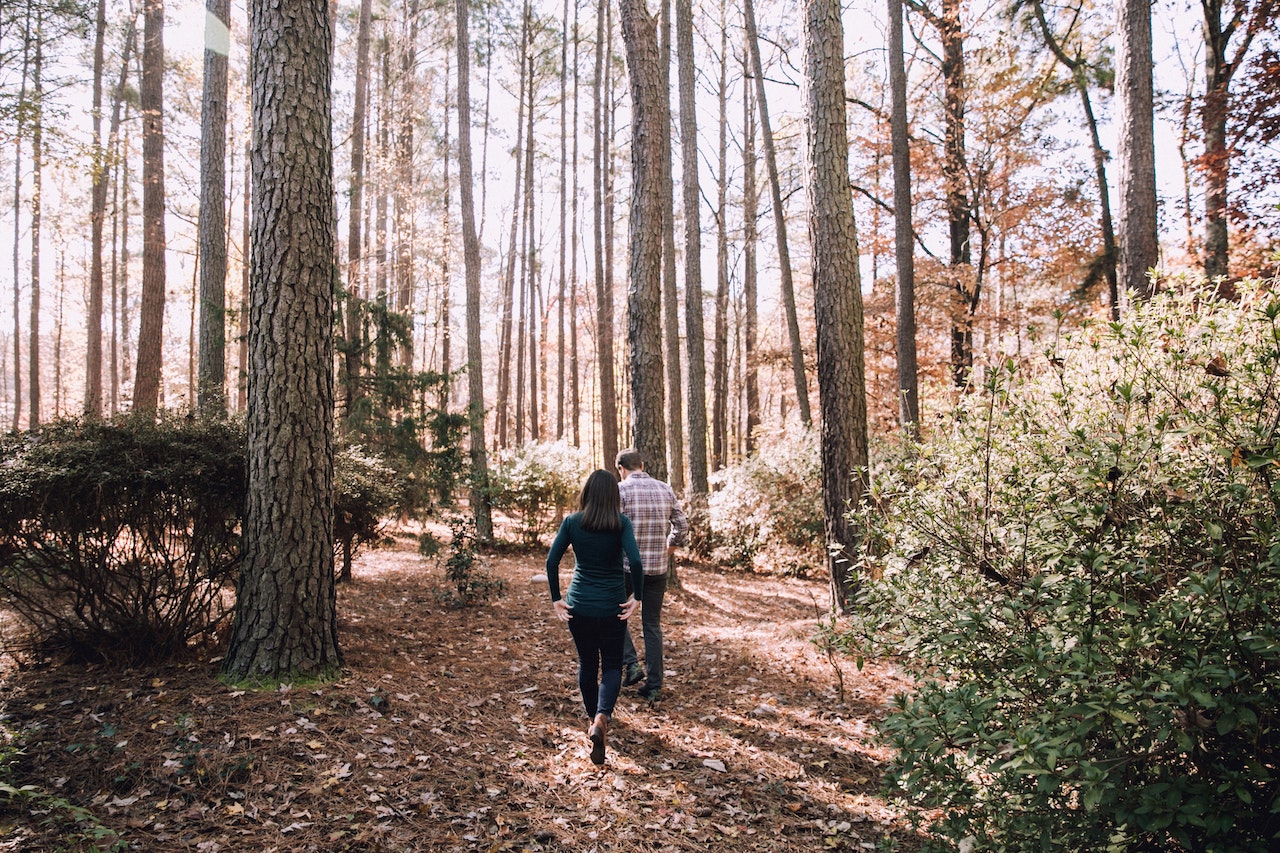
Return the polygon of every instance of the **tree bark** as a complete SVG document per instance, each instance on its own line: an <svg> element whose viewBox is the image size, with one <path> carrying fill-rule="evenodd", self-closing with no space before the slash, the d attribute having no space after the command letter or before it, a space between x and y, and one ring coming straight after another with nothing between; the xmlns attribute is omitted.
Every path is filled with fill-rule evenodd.
<svg viewBox="0 0 1280 853"><path fill-rule="evenodd" d="M967 184L967 164L965 134L966 92L964 42L964 32L960 18L961 0L942 0L942 16L937 22L943 46L942 71L944 82L944 172L946 187L950 249L949 264L954 300L951 340L951 362L954 385L961 389L968 384L973 365L973 320L980 296L972 268L971 235L971 209Z"/></svg>
<svg viewBox="0 0 1280 853"><path fill-rule="evenodd" d="M205 417L226 415L226 283L227 267L225 174L229 35L230 0L206 0L207 11L201 122L201 198L199 214L200 296L199 327L198 409Z"/></svg>
<svg viewBox="0 0 1280 853"><path fill-rule="evenodd" d="M1119 218L1117 232L1119 284L1141 298L1149 298L1156 288L1147 273L1158 264L1157 199L1155 181L1151 8L1147 0L1122 0L1117 4L1116 111L1118 176Z"/></svg>
<svg viewBox="0 0 1280 853"><path fill-rule="evenodd" d="M251 360L248 421L248 495L244 527L244 547L232 635L223 670L234 679L276 681L299 675L330 675L342 662L337 633L333 537L333 285L336 262L330 89L332 34L325 0L250 0L251 82L253 93L253 215L250 332Z"/></svg>
<svg viewBox="0 0 1280 853"><path fill-rule="evenodd" d="M569 319L570 375L570 417L572 444L576 447L581 445L580 422L581 418L579 342L578 337L578 298L579 180L579 63L579 5L575 0L573 26L573 104L572 185L570 263L570 310Z"/></svg>
<svg viewBox="0 0 1280 853"><path fill-rule="evenodd" d="M164 57L163 41L164 9L163 0L146 0L144 7L144 35L143 68L140 102L143 122L143 276L138 347L133 395L133 411L141 415L153 416L158 408L163 360L162 346L166 283L166 246L163 135L163 91Z"/></svg>
<svg viewBox="0 0 1280 853"><path fill-rule="evenodd" d="M458 75L458 159L466 296L468 406L471 470L471 507L475 520L477 540L489 543L493 538L491 499L485 429L484 374L480 314L481 295L480 268L480 245L476 230L471 142L469 0L456 0L456 44Z"/></svg>
<svg viewBox="0 0 1280 853"><path fill-rule="evenodd" d="M720 0L720 63L717 95L718 105L718 161L716 222L717 272L713 342L711 452L710 469L717 472L727 463L728 445L728 389L729 371L728 338L729 276L727 214L728 122L727 118L728 84L727 80L729 59L726 0Z"/></svg>
<svg viewBox="0 0 1280 853"><path fill-rule="evenodd" d="M610 28L606 26L607 0L599 0L597 7L597 29L595 67L593 83L593 201L594 279L596 295L596 333L602 465L611 470L619 449L617 407L617 395L614 378L613 325L613 300L611 283L608 273L609 258L606 248L608 173L606 148L610 141L607 133L605 92L608 57L610 53Z"/></svg>
<svg viewBox="0 0 1280 853"><path fill-rule="evenodd" d="M745 452L748 457L755 452L757 430L761 422L759 396L757 341L757 234L757 208L755 140L756 128L754 108L755 102L751 87L749 68L751 49L749 41L744 51L743 102L743 219L744 223L743 254L744 261L743 284L744 315L743 328L743 347L745 359L745 393L746 399Z"/></svg>
<svg viewBox="0 0 1280 853"><path fill-rule="evenodd" d="M515 181L507 263L504 281L500 322L498 381L496 408L496 424L498 445L504 448L509 446L510 401L511 395L511 370L514 340L513 336L515 281L522 192L524 171L522 167L525 99L524 75L526 67L525 56L528 49L527 17L523 22L519 59L520 67L520 93L518 98L517 139L514 151Z"/></svg>
<svg viewBox="0 0 1280 853"><path fill-rule="evenodd" d="M351 168L349 193L347 285L344 318L344 339L341 351L343 366L343 416L349 431L361 394L361 355L364 344L361 326L363 289L362 265L363 255L362 237L364 225L365 148L369 83L372 0L361 0L357 34L357 46L351 140Z"/></svg>
<svg viewBox="0 0 1280 853"><path fill-rule="evenodd" d="M791 269L784 210L775 148L766 98L762 60L760 55L753 0L744 0L744 19L751 70L749 76L755 80L756 105L759 116L762 144L769 180L780 269L780 290L785 311L790 345L791 362L799 412L803 424L808 426L812 421L802 343L800 337L796 301Z"/></svg>
<svg viewBox="0 0 1280 853"><path fill-rule="evenodd" d="M628 323L629 329L632 444L645 458L647 471L660 481L668 479L665 422L664 368L661 324L663 212L662 160L669 129L662 121L668 93L663 90L656 22L641 0L620 0L619 11L630 81L632 113L632 198L629 222Z"/></svg>
<svg viewBox="0 0 1280 853"><path fill-rule="evenodd" d="M18 433L21 423L23 382L22 375L20 258L22 185L22 142L25 136L25 110L20 110L16 119L16 142L14 162L13 230L12 253L13 291L13 380L14 384L12 430ZM30 71L31 34L30 30L31 8L29 5L25 12L23 36L23 50L18 101L24 105L28 94L27 87Z"/></svg>
<svg viewBox="0 0 1280 853"><path fill-rule="evenodd" d="M835 605L845 608L856 585L853 566L859 544L857 530L847 514L863 497L868 459L868 438L863 343L863 314L855 222L849 189L848 150L845 104L843 38L838 0L805 0L806 73L808 84L807 122L808 178L815 301L819 395L821 402L821 444L824 527Z"/></svg>
<svg viewBox="0 0 1280 853"><path fill-rule="evenodd" d="M398 100L398 123L395 151L395 182L393 208L396 245L395 262L396 283L394 304L395 312L411 317L415 300L415 258L412 250L416 234L413 197L416 193L413 157L416 105L417 46L419 6L417 0L409 0L405 12L404 40L400 47L400 94ZM408 368L413 364L413 336L411 322L409 331L399 343L397 351L399 365Z"/></svg>
<svg viewBox="0 0 1280 853"><path fill-rule="evenodd" d="M41 279L43 159L45 155L43 136L44 125L43 82L43 13L38 11L32 70L32 169L30 278L28 366L29 415L28 428L34 430L41 425L40 339Z"/></svg>
<svg viewBox="0 0 1280 853"><path fill-rule="evenodd" d="M684 226L686 339L688 396L687 405L689 483L691 496L697 501L708 494L707 457L706 360L701 256L700 191L698 173L698 135L696 115L696 75L694 63L692 0L675 0L675 17L677 48Z"/></svg>
<svg viewBox="0 0 1280 853"><path fill-rule="evenodd" d="M888 58L891 95L891 138L894 184L895 253L896 271L895 308L897 356L896 361L899 423L912 437L919 437L919 411L914 284L914 233L911 188L910 147L906 97L907 84L904 61L903 0L888 0L889 28Z"/></svg>
<svg viewBox="0 0 1280 853"><path fill-rule="evenodd" d="M662 291L664 363L666 371L666 387L667 405L666 420L669 484L678 492L684 491L684 445L682 431L684 416L681 369L677 272L675 249L673 140L671 133L663 135L661 173L663 226L662 231ZM663 97L659 107L663 113L661 123L668 128L673 128L670 94L671 0L661 0L659 23L659 68Z"/></svg>
<svg viewBox="0 0 1280 853"><path fill-rule="evenodd" d="M103 369L103 352L102 331L104 292L103 244L108 182L106 148L102 134L103 84L105 57L106 0L97 0L95 23L92 107L91 113L93 145L90 224L91 229L89 293L86 323L86 384L84 410L86 416L93 418L100 417L103 410L102 377Z"/></svg>
<svg viewBox="0 0 1280 853"><path fill-rule="evenodd" d="M1211 280L1228 276L1228 191L1231 151L1228 136L1228 123L1231 101L1230 87L1235 72L1243 63L1255 35L1269 26L1275 27L1275 0L1258 0L1250 11L1243 2L1233 2L1231 20L1223 21L1223 0L1201 0L1204 21L1205 67L1206 89L1201 116L1205 148L1202 162L1205 176L1205 233L1204 264L1206 277ZM1233 56L1228 56L1230 42L1238 31L1242 34Z"/></svg>

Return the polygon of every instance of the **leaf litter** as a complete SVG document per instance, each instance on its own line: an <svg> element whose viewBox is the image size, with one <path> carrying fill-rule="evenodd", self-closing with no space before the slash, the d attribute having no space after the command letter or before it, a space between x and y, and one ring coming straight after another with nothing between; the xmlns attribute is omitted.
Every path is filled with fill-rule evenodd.
<svg viewBox="0 0 1280 853"><path fill-rule="evenodd" d="M708 566L680 565L680 589L669 589L664 614L667 677L662 699L653 706L625 687L608 734L609 754L603 769L592 765L576 683L576 660L567 630L551 617L540 552L486 556L487 569L506 583L506 596L479 607L458 610L440 603L443 568L417 555L412 536L401 536L394 546L367 553L355 564L355 583L339 587L340 638L346 661L341 680L264 692L231 688L218 681L219 657L125 671L0 656L0 750L22 750L12 761L10 785L36 785L42 797L0 801L0 851L115 849L153 851L699 851L717 847L737 851L874 850L887 837L903 852L920 846L908 820L878 795L885 750L874 738L874 722L908 684L892 667L874 662L844 671L845 703L840 703L830 663L811 643L827 586L819 581L724 572Z"/></svg>

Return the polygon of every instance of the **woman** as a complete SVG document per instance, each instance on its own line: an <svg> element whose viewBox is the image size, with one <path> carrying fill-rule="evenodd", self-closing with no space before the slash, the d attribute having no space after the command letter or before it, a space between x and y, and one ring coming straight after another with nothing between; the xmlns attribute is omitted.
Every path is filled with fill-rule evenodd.
<svg viewBox="0 0 1280 853"><path fill-rule="evenodd" d="M604 764L606 731L621 687L623 643L628 618L640 607L644 578L639 551L630 520L621 513L618 483L613 474L598 469L587 478L580 495L579 510L565 518L547 556L546 566L553 611L558 619L568 623L579 657L578 681L587 717L592 721L588 730L593 764ZM569 546L573 547L576 565L566 598L560 598L559 564ZM627 597L622 560L624 551L629 562L634 595Z"/></svg>

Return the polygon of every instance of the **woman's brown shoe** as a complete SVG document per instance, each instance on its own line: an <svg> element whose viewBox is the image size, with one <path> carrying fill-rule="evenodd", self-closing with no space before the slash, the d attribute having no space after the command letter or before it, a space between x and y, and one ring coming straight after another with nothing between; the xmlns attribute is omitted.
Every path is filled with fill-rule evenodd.
<svg viewBox="0 0 1280 853"><path fill-rule="evenodd" d="M608 717L603 714L597 714L593 723L589 729L588 734L592 744L590 756L592 763L598 766L605 764L606 744L605 740Z"/></svg>

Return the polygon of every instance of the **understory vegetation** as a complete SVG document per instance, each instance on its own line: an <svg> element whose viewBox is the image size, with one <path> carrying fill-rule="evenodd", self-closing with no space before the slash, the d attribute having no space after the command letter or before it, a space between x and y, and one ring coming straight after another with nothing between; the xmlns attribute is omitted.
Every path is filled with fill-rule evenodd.
<svg viewBox="0 0 1280 853"><path fill-rule="evenodd" d="M1280 299L1274 281L1241 283L1227 299L1210 287L1183 282L1146 304L1133 305L1122 322L1096 322L1042 336L1040 357L997 365L923 441L873 473L874 486L860 518L867 535L863 585L839 640L858 657L895 657L918 678L918 690L899 696L880 730L896 753L886 777L889 791L918 814L935 850L1108 850L1267 851L1280 845L1280 646L1276 614L1280 608Z"/></svg>

